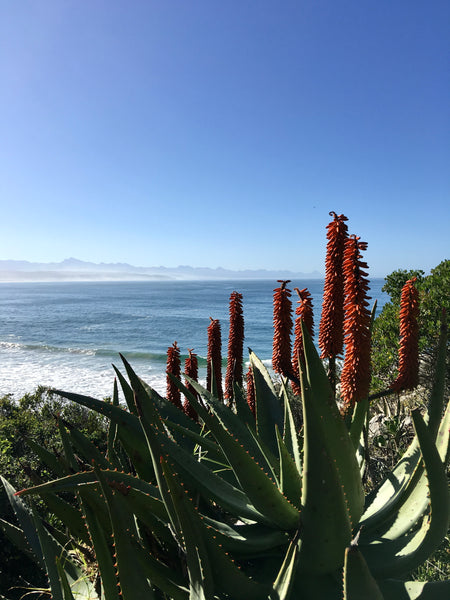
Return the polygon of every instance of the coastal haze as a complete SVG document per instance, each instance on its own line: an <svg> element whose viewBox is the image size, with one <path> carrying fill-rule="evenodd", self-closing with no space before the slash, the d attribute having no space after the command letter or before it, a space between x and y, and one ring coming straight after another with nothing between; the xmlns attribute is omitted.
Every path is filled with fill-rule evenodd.
<svg viewBox="0 0 450 600"><path fill-rule="evenodd" d="M321 273L316 271L309 273L286 271L272 271L264 269L253 270L245 269L236 271L222 268L195 267L184 265L170 268L162 266L156 267L138 267L124 263L93 263L70 258L58 263L35 263L27 261L0 260L0 282L27 282L90 281L140 281L163 280L211 280L238 279L311 279L324 277Z"/></svg>

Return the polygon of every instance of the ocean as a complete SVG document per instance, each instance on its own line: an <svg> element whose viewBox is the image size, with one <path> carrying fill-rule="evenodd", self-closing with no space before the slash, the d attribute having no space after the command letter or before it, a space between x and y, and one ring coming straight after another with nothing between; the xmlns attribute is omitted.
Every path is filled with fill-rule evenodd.
<svg viewBox="0 0 450 600"><path fill-rule="evenodd" d="M207 329L211 317L220 320L222 331L222 354L226 358L228 339L228 304L231 291L242 292L245 327L245 346L250 347L269 367L272 351L272 291L278 284L269 280L201 281L10 283L0 283L0 397L9 393L18 398L42 385L101 398L111 396L114 378L113 363L123 371L119 351L126 357L140 377L162 394L166 391L166 349L177 340L183 363L189 347L199 356L201 381L206 375ZM313 298L316 333L318 329L322 302L323 281L319 279L291 281L288 287L308 288ZM385 280L375 278L371 283L371 302L377 299L377 313L389 299L381 290ZM292 297L294 308L297 297L294 291Z"/></svg>

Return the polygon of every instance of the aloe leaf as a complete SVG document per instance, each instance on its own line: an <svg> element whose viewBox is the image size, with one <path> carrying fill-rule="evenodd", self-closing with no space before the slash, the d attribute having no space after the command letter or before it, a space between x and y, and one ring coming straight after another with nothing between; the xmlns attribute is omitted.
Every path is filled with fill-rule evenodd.
<svg viewBox="0 0 450 600"><path fill-rule="evenodd" d="M30 550L30 546L26 537L22 529L0 518L0 528L12 543L16 547L27 556L36 563L39 564L36 555ZM42 563L42 567L44 570L44 566Z"/></svg>
<svg viewBox="0 0 450 600"><path fill-rule="evenodd" d="M372 572L376 576L381 576L385 578L401 576L408 573L426 560L439 545L447 532L449 523L450 503L446 473L438 451L423 419L417 409L412 414L417 437L419 441L429 485L430 509L430 514L424 517L421 527L412 533L403 535L394 540L384 541L381 545L374 539L374 543L360 546Z"/></svg>
<svg viewBox="0 0 450 600"><path fill-rule="evenodd" d="M269 598L273 600L288 600L295 580L298 562L298 556L299 543L296 535L290 543L283 562L273 585L273 589Z"/></svg>
<svg viewBox="0 0 450 600"><path fill-rule="evenodd" d="M188 453L168 438L164 442L164 448L168 456L172 461L176 463L177 469L186 484L196 490L206 499L215 502L235 516L239 518L245 518L256 521L267 522L267 518L258 511L254 507L245 493L240 489L227 482L221 477L212 472L210 468L206 466L204 462L200 462L193 456Z"/></svg>
<svg viewBox="0 0 450 600"><path fill-rule="evenodd" d="M44 571L45 569L45 564L42 557L42 551L39 537L36 531L35 516L33 512L20 498L16 496L16 491L13 487L7 480L0 476L0 478L12 508L28 543L35 560Z"/></svg>
<svg viewBox="0 0 450 600"><path fill-rule="evenodd" d="M233 386L234 394L234 399L236 407L236 412L240 420L246 425L250 428L255 429L255 418L248 404L243 391L241 387L234 382Z"/></svg>
<svg viewBox="0 0 450 600"><path fill-rule="evenodd" d="M53 471L57 476L62 477L68 474L68 470L63 465L54 452L51 452L31 439L27 439L27 443L30 447L37 455L40 461Z"/></svg>
<svg viewBox="0 0 450 600"><path fill-rule="evenodd" d="M50 533L44 526L40 518L36 518L35 523L41 546L52 595L53 600L67 600L59 575L57 564L59 560L67 576L86 593L89 593L91 598L96 598L93 586L79 567L70 560L67 552L68 548L61 545Z"/></svg>
<svg viewBox="0 0 450 600"><path fill-rule="evenodd" d="M283 430L283 425L284 410L278 397L267 369L254 352L249 349L249 355L255 389L256 405L256 426L258 435L266 446L271 450L272 454L276 455L278 450L275 429L276 424L280 430Z"/></svg>
<svg viewBox="0 0 450 600"><path fill-rule="evenodd" d="M362 534L363 537L377 531L380 527L383 528L386 521L394 517L401 505L405 501L422 474L423 468L420 464L421 455L417 437L415 437L406 452L394 468L379 485L368 497L366 503L366 508L360 520L360 525L363 525Z"/></svg>
<svg viewBox="0 0 450 600"><path fill-rule="evenodd" d="M306 379L311 397L309 409L310 414L314 413L314 417L320 430L317 434L323 439L327 452L334 460L339 479L343 488L350 515L352 526L356 526L363 512L364 498L364 492L361 479L359 466L348 430L338 410L325 370L309 333L302 323L304 351L306 371Z"/></svg>
<svg viewBox="0 0 450 600"><path fill-rule="evenodd" d="M87 438L84 434L68 423L66 425L69 431L69 435L74 448L87 462L90 466L93 462L104 469L113 468L111 464L92 441Z"/></svg>
<svg viewBox="0 0 450 600"><path fill-rule="evenodd" d="M109 600L119 600L120 596L112 554L112 548L110 532L105 531L99 519L95 509L91 505L87 496L80 491L83 504L84 513L86 518L86 522L90 533L101 578L102 586L105 598Z"/></svg>
<svg viewBox="0 0 450 600"><path fill-rule="evenodd" d="M56 495L51 493L42 493L40 496L50 512L60 520L70 532L70 535L76 539L88 545L91 543L80 510Z"/></svg>
<svg viewBox="0 0 450 600"><path fill-rule="evenodd" d="M295 462L298 472L301 473L302 471L301 452L299 442L299 437L293 415L292 411L291 402L288 395L284 379L282 382L282 390L284 402L285 415L284 416L284 423L283 440L285 445Z"/></svg>
<svg viewBox="0 0 450 600"><path fill-rule="evenodd" d="M107 445L106 458L114 468L123 469L122 461L117 451L117 446L118 442L117 438L118 434L118 426L114 421L110 420L109 423L107 435ZM117 380L115 377L114 381L112 402L114 406L119 407L119 400L118 393Z"/></svg>
<svg viewBox="0 0 450 600"><path fill-rule="evenodd" d="M58 424L59 432L61 439L63 445L65 458L70 469L75 472L80 470L79 466L75 457L71 443L68 434L64 425L61 419L58 419Z"/></svg>
<svg viewBox="0 0 450 600"><path fill-rule="evenodd" d="M443 311L441 324L441 328L437 351L432 390L430 394L428 409L429 421L429 428L432 434L435 435L439 427L444 406L445 386L447 371L447 323L445 310Z"/></svg>
<svg viewBox="0 0 450 600"><path fill-rule="evenodd" d="M215 414L210 414L192 397L191 402L194 407L214 436L221 447L239 482L243 491L247 495L250 502L269 522L286 530L296 528L299 521L299 512L281 493L273 482L259 465L243 446L240 441L235 439L226 429ZM202 393L202 388L191 379L191 384Z"/></svg>
<svg viewBox="0 0 450 600"><path fill-rule="evenodd" d="M112 526L117 563L117 572L121 593L124 600L134 600L137 598L144 598L151 600L154 598L153 590L146 577L140 570L136 568L137 557L133 546L133 539L137 539L137 533L133 516L124 507L120 500L121 491L113 490L101 470L97 470L96 473L101 485L102 490L109 509L109 513Z"/></svg>
<svg viewBox="0 0 450 600"><path fill-rule="evenodd" d="M145 551L140 547L136 547L137 564L150 581L172 600L189 600L189 587L183 576L159 561Z"/></svg>
<svg viewBox="0 0 450 600"><path fill-rule="evenodd" d="M428 490L428 482L427 475L421 465L420 471L421 475L411 492L391 518L383 523L383 527L379 527L375 530L369 530L371 538L380 537L391 540L396 539L408 531L411 527L415 525L425 513L429 505ZM436 445L440 458L445 466L446 462L449 445L450 409L450 403L449 403L437 435Z"/></svg>
<svg viewBox="0 0 450 600"><path fill-rule="evenodd" d="M302 479L295 462L288 450L278 430L278 427L276 427L277 438L279 450L280 470L280 488L282 493L291 501L293 505L300 509L301 503Z"/></svg>
<svg viewBox="0 0 450 600"><path fill-rule="evenodd" d="M61 564L60 560L56 557L56 562L57 572L59 576L61 587L62 596L64 600L75 600L71 590L66 574Z"/></svg>
<svg viewBox="0 0 450 600"><path fill-rule="evenodd" d="M382 594L376 581L372 575L363 556L356 545L351 544L345 551L344 574L344 600L384 600Z"/></svg>
<svg viewBox="0 0 450 600"><path fill-rule="evenodd" d="M179 523L183 538L190 586L190 600L212 600L214 595L214 580L209 555L201 529L201 522L194 510L193 506L185 497L184 491L176 480L167 463L163 459L162 469Z"/></svg>
<svg viewBox="0 0 450 600"><path fill-rule="evenodd" d="M360 444L363 428L366 421L369 407L369 403L368 398L365 398L358 402L357 401L353 414L352 421L350 427L350 435L353 445L354 449L357 450Z"/></svg>
<svg viewBox="0 0 450 600"><path fill-rule="evenodd" d="M123 375L118 368L114 365L112 365L120 384L126 404L128 409L131 414L135 414L137 417L136 409L134 401L134 394L133 390ZM120 355L122 359L124 358Z"/></svg>
<svg viewBox="0 0 450 600"><path fill-rule="evenodd" d="M144 436L137 417L130 413L115 405L86 396L56 390L55 393L78 404L80 404L105 416L115 422L118 427L118 435L136 470L142 478L148 481L152 480L154 476L151 466L150 458Z"/></svg>
<svg viewBox="0 0 450 600"><path fill-rule="evenodd" d="M192 386L203 398L224 430L228 431L232 437L248 450L248 451L261 466L274 482L276 478L275 474L279 469L277 459L268 447L264 445L260 437L255 435L253 427L248 428L232 410L221 402L197 382L187 377L187 379ZM193 395L179 380L169 375L179 388L187 397L205 423L209 416L209 414Z"/></svg>
<svg viewBox="0 0 450 600"><path fill-rule="evenodd" d="M319 401L316 395L312 395L304 372L300 368L300 375L302 391L304 426L304 455L302 493L302 522L299 567L304 574L320 574L329 573L342 567L345 548L351 543L351 525L349 512L335 457L330 453L326 443L320 411L316 410L314 403Z"/></svg>
<svg viewBox="0 0 450 600"><path fill-rule="evenodd" d="M202 599L212 597L214 591L223 592L233 600L240 600L244 597L248 600L260 600L266 596L268 591L266 587L248 578L222 550L204 525L203 521L191 501L182 489L167 463L163 461L163 470L169 486L180 521L186 546L186 554L188 562L188 570L191 581L191 589L200 590ZM194 571L192 579L189 564L190 553ZM202 579L199 584L198 580L199 575ZM208 587L205 590L205 583Z"/></svg>
<svg viewBox="0 0 450 600"><path fill-rule="evenodd" d="M203 522L210 531L212 536L225 550L233 552L236 556L249 558L253 557L257 553L284 546L289 542L288 533L279 530L275 530L265 525L259 524L230 524L202 515Z"/></svg>
<svg viewBox="0 0 450 600"><path fill-rule="evenodd" d="M385 600L443 600L450 597L450 581L421 582L417 581L403 581L391 579L378 581L379 585Z"/></svg>

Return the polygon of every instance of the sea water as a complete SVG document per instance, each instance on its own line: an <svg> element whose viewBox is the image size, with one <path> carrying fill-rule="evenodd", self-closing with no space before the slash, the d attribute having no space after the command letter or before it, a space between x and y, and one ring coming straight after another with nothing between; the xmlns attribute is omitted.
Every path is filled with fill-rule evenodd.
<svg viewBox="0 0 450 600"><path fill-rule="evenodd" d="M278 284L270 280L216 281L87 282L35 283L0 283L0 397L11 393L16 399L41 385L101 398L112 395L114 375L113 364L124 372L119 353L123 354L139 375L160 393L166 390L166 351L173 342L178 342L183 362L190 347L199 356L200 380L204 379L206 370L207 330L211 317L220 320L222 329L222 353L226 358L228 339L228 305L231 291L242 293L245 327L245 346L250 348L270 367L273 331L272 320L272 304L273 290ZM323 288L322 279L292 281L288 287L308 288L313 300L316 335L320 318ZM377 300L377 313L389 298L381 290L384 279L371 280L371 301ZM298 298L293 291L292 298L294 307Z"/></svg>

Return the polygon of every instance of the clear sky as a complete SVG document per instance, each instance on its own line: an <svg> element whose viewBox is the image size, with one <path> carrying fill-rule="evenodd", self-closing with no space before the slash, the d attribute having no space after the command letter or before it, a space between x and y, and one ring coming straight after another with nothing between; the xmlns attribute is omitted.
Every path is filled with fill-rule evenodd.
<svg viewBox="0 0 450 600"><path fill-rule="evenodd" d="M97 0L24 0L0 3L0 258L47 262L72 257L95 262L127 262L139 266L176 266L180 264L238 269L257 268L324 271L325 231L331 209L349 217L349 230L370 244L365 254L371 276L381 276L398 268L421 268L427 271L449 256L450 196L450 1L444 0Z"/></svg>

